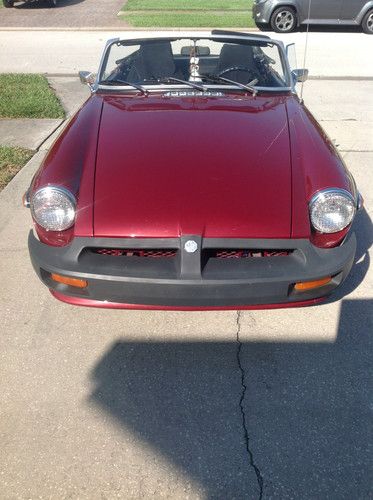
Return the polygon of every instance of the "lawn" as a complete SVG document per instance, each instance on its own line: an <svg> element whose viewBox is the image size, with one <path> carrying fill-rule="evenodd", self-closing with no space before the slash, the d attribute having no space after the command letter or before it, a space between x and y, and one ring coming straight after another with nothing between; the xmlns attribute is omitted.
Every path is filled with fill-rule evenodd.
<svg viewBox="0 0 373 500"><path fill-rule="evenodd" d="M29 160L33 156L34 152L26 149L6 146L0 146L0 192Z"/></svg>
<svg viewBox="0 0 373 500"><path fill-rule="evenodd" d="M170 11L181 10L187 11L192 10L197 10L206 11L211 10L215 11L240 10L247 11L251 10L253 0L212 0L208 1L206 0L128 0L122 10L131 10L140 11L144 10L161 11L166 10Z"/></svg>
<svg viewBox="0 0 373 500"><path fill-rule="evenodd" d="M186 13L172 13L166 12L161 15L151 13L137 14L127 14L119 17L125 20L131 25L135 27L209 27L217 28L222 27L232 27L249 28L254 26L250 13L204 13L197 16Z"/></svg>
<svg viewBox="0 0 373 500"><path fill-rule="evenodd" d="M64 111L58 99L50 87L46 78L42 75L30 74L0 74L0 118L64 118Z"/></svg>
<svg viewBox="0 0 373 500"><path fill-rule="evenodd" d="M135 27L209 27L213 28L228 27L250 28L255 26L251 12L253 0L211 0L208 2L205 0L129 0L123 7L120 18Z"/></svg>

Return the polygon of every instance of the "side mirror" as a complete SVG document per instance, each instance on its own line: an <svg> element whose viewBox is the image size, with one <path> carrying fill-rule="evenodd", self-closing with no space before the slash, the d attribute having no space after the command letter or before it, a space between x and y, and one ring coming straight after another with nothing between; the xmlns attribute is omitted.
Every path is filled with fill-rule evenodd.
<svg viewBox="0 0 373 500"><path fill-rule="evenodd" d="M294 83L300 83L305 82L308 78L309 74L309 70L307 69L294 69L296 70L292 70L292 75Z"/></svg>
<svg viewBox="0 0 373 500"><path fill-rule="evenodd" d="M94 83L95 83L96 79L96 74L93 73L89 71L79 71L79 77L82 84L86 84L91 88Z"/></svg>

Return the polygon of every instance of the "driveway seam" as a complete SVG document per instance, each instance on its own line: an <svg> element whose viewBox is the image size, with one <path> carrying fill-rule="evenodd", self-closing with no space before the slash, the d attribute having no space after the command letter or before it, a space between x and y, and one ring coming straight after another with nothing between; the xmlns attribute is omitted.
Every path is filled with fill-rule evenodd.
<svg viewBox="0 0 373 500"><path fill-rule="evenodd" d="M256 475L259 488L259 495L258 499L262 500L263 496L263 486L264 484L263 477L259 469L254 460L253 452L250 448L250 439L247 427L246 415L243 403L245 398L247 387L245 383L245 371L242 365L241 360L241 352L243 344L240 339L241 325L241 315L242 311L238 310L236 317L236 323L237 327L236 334L237 350L236 352L238 368L239 368L241 375L241 395L240 399L239 404L242 420L243 433L244 435L246 450L249 456L250 467L253 468Z"/></svg>

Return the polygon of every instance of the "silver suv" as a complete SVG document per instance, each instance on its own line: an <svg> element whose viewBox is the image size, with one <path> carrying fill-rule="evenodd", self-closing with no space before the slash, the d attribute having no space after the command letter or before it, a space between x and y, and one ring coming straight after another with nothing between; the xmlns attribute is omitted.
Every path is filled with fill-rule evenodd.
<svg viewBox="0 0 373 500"><path fill-rule="evenodd" d="M368 1L364 0L311 0L311 5L309 0L254 0L253 15L255 22L260 29L268 29L268 27L277 32L286 33L293 31L303 24L336 25L361 25L364 32L368 34L373 34L373 0ZM311 7L309 16L309 7Z"/></svg>

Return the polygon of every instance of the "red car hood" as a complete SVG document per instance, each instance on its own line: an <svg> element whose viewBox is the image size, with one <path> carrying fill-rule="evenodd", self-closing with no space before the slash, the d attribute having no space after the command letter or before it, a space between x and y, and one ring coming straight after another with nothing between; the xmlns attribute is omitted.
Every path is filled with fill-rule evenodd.
<svg viewBox="0 0 373 500"><path fill-rule="evenodd" d="M104 100L98 143L95 181L94 236L123 237L175 237L184 234L218 237L285 238L291 234L291 166L288 124L285 106L286 97L261 96L257 97L186 98L106 96Z"/></svg>

